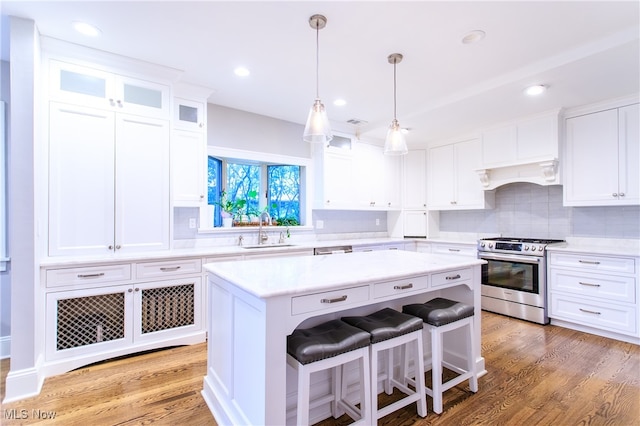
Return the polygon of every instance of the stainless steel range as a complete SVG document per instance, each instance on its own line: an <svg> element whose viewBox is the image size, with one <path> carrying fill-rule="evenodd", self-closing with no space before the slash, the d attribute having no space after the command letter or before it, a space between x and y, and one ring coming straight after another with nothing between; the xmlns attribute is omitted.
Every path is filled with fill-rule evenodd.
<svg viewBox="0 0 640 426"><path fill-rule="evenodd" d="M478 258L486 260L488 264L482 265L481 307L485 310L543 324L549 324L546 299L546 247L551 244L562 244L565 240L514 238L501 237L492 239L478 240Z"/></svg>

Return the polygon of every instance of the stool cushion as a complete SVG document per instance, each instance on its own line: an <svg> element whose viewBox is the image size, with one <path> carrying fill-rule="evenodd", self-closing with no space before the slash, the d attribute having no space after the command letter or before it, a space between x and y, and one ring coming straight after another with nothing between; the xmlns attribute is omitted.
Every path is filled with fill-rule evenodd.
<svg viewBox="0 0 640 426"><path fill-rule="evenodd" d="M314 327L305 329L296 329L291 335L287 336L287 352L302 364L306 364L328 358L357 349L368 346L370 341L370 334L358 328L336 319L326 322Z"/></svg>
<svg viewBox="0 0 640 426"><path fill-rule="evenodd" d="M368 332L371 336L371 344L376 343L419 330L423 329L423 323L422 319L411 315L405 314L390 308L386 308L366 316L343 317L342 320L352 325Z"/></svg>
<svg viewBox="0 0 640 426"><path fill-rule="evenodd" d="M473 306L447 299L441 298L436 298L423 304L412 304L403 306L403 312L421 318L425 322L436 327L448 324L474 315L474 310Z"/></svg>

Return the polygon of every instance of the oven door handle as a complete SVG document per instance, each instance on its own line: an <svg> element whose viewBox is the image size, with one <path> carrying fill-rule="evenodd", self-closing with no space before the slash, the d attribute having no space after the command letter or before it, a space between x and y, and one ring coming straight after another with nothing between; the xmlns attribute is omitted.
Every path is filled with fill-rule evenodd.
<svg viewBox="0 0 640 426"><path fill-rule="evenodd" d="M479 259L483 259L504 261L508 261L512 260L515 261L519 261L523 263L535 264L539 264L542 259L543 258L531 256L527 257L528 256L506 255L496 255L483 253L478 255Z"/></svg>

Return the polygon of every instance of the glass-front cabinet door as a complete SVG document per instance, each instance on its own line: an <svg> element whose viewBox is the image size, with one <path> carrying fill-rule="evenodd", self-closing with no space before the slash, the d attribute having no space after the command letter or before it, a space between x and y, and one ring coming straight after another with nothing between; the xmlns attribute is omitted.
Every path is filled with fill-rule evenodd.
<svg viewBox="0 0 640 426"><path fill-rule="evenodd" d="M174 127L180 129L196 131L204 131L205 125L205 103L179 98L174 98L174 110L173 114L174 118Z"/></svg>
<svg viewBox="0 0 640 426"><path fill-rule="evenodd" d="M50 60L50 98L60 101L77 105L94 107L150 117L163 118L169 118L170 104L169 98L170 90L169 86L149 81L122 76L103 70L54 60Z"/></svg>

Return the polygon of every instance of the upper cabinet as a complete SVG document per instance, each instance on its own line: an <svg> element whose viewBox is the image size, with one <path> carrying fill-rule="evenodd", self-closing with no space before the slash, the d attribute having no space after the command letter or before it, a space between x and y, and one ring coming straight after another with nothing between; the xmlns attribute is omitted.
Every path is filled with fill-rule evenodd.
<svg viewBox="0 0 640 426"><path fill-rule="evenodd" d="M640 120L639 104L634 104L571 117L566 120L566 151L564 167L565 178L564 191L564 204L568 206L625 205L640 205L640 138L639 134Z"/></svg>
<svg viewBox="0 0 640 426"><path fill-rule="evenodd" d="M481 152L481 144L479 138L452 144L430 148L428 166L428 208L434 210L481 209L492 207L494 192L485 192L478 178L476 171L480 166Z"/></svg>
<svg viewBox="0 0 640 426"><path fill-rule="evenodd" d="M328 209L363 210L399 210L401 206L401 158L385 156L381 147L357 141L349 137L334 135L333 140L325 146L314 145L313 150L315 186L314 207Z"/></svg>
<svg viewBox="0 0 640 426"><path fill-rule="evenodd" d="M427 204L427 193L426 184L427 180L426 165L427 157L426 150L411 150L403 157L404 167L404 183L403 188L404 192L403 201L403 209L426 210Z"/></svg>
<svg viewBox="0 0 640 426"><path fill-rule="evenodd" d="M56 60L51 60L49 66L50 99L73 104L110 110L148 117L162 118L166 119L170 118L170 86L140 79L128 77L100 69L83 66Z"/></svg>
<svg viewBox="0 0 640 426"><path fill-rule="evenodd" d="M481 165L478 169L478 176L486 189L494 189L498 186L513 182L529 182L542 185L559 184L558 174L559 130L560 111L555 111L519 120L509 124L484 130L482 136Z"/></svg>
<svg viewBox="0 0 640 426"><path fill-rule="evenodd" d="M206 113L207 97L213 90L196 86L182 84L178 84L173 88L176 95L173 104L173 128L171 144L171 158L172 190L173 206L180 206L203 207L207 205L207 138Z"/></svg>

